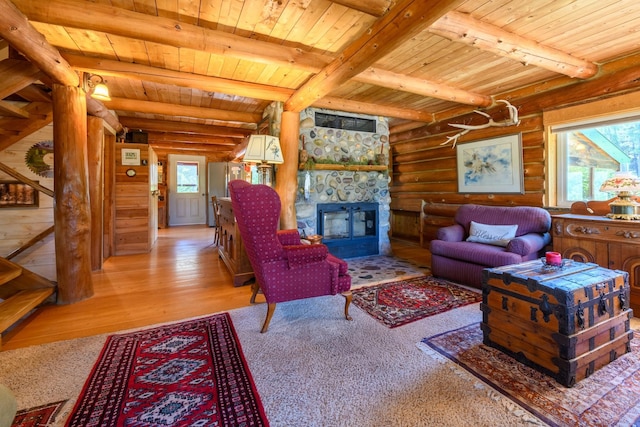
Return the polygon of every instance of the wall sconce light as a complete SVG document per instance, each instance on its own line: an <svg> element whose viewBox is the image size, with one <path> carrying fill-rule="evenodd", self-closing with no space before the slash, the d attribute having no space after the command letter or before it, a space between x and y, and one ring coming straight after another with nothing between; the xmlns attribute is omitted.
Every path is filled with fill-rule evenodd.
<svg viewBox="0 0 640 427"><path fill-rule="evenodd" d="M102 101L111 101L108 88L106 85L102 76L96 74L84 73L84 86L85 90L89 93L92 98Z"/></svg>
<svg viewBox="0 0 640 427"><path fill-rule="evenodd" d="M267 135L251 135L249 141L243 160L245 162L258 163L259 175L259 184L271 185L271 181L272 164L280 164L284 163L281 149L278 137Z"/></svg>
<svg viewBox="0 0 640 427"><path fill-rule="evenodd" d="M616 193L619 197L609 204L611 212L606 216L613 219L634 220L640 220L639 203L632 199L632 194L640 191L640 179L629 173L620 172L616 174L612 177L604 181L599 191L610 193Z"/></svg>

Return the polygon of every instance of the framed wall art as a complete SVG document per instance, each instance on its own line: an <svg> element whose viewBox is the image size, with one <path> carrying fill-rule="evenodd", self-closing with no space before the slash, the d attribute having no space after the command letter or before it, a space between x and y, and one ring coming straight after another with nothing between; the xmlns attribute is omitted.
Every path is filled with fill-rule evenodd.
<svg viewBox="0 0 640 427"><path fill-rule="evenodd" d="M521 133L456 145L457 162L458 192L463 193L524 193Z"/></svg>
<svg viewBox="0 0 640 427"><path fill-rule="evenodd" d="M0 208L35 207L39 207L39 191L27 184L16 181L0 181Z"/></svg>
<svg viewBox="0 0 640 427"><path fill-rule="evenodd" d="M141 165L140 149L136 149L122 148L121 151L121 161L122 165L128 165L137 166Z"/></svg>

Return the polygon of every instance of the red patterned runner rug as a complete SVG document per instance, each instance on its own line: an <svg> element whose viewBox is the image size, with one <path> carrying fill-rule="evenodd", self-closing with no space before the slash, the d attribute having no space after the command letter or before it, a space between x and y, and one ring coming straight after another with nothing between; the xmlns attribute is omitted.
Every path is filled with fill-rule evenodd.
<svg viewBox="0 0 640 427"><path fill-rule="evenodd" d="M433 350L455 362L502 394L526 409L551 426L633 426L640 425L640 343L638 339L631 340L631 351L597 371L571 388L566 388L550 377L526 366L498 350L482 344L483 336L479 322L459 329L424 339L420 342L430 347L419 346L428 353Z"/></svg>
<svg viewBox="0 0 640 427"><path fill-rule="evenodd" d="M472 291L447 281L429 276L416 278L360 288L353 290L353 303L364 310L370 315L390 328L396 327L462 306L482 301L481 293Z"/></svg>
<svg viewBox="0 0 640 427"><path fill-rule="evenodd" d="M56 421L56 418L62 407L67 401L63 400L58 402L51 403L32 408L21 410L18 411L12 423L11 427L41 427L49 425Z"/></svg>
<svg viewBox="0 0 640 427"><path fill-rule="evenodd" d="M104 426L268 426L268 422L228 312L208 317L131 333L112 335L108 339L66 425L79 427Z"/></svg>

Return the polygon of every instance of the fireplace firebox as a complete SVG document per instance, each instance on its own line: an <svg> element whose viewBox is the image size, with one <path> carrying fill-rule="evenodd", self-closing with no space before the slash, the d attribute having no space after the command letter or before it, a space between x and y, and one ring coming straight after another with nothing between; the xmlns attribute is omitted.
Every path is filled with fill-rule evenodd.
<svg viewBox="0 0 640 427"><path fill-rule="evenodd" d="M317 204L318 224L318 234L323 235L323 242L332 254L341 258L346 258L379 254L378 235L378 203L326 203L328 204Z"/></svg>

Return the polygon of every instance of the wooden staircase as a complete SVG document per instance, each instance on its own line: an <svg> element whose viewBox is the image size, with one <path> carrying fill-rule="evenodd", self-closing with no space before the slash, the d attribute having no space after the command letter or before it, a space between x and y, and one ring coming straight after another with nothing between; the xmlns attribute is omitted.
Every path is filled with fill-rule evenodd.
<svg viewBox="0 0 640 427"><path fill-rule="evenodd" d="M6 332L5 331L20 320L38 306L44 302L55 302L56 285L47 279L32 272L4 258L0 258L0 297L3 301L0 302L0 333ZM2 346L2 340L0 336L0 350Z"/></svg>

